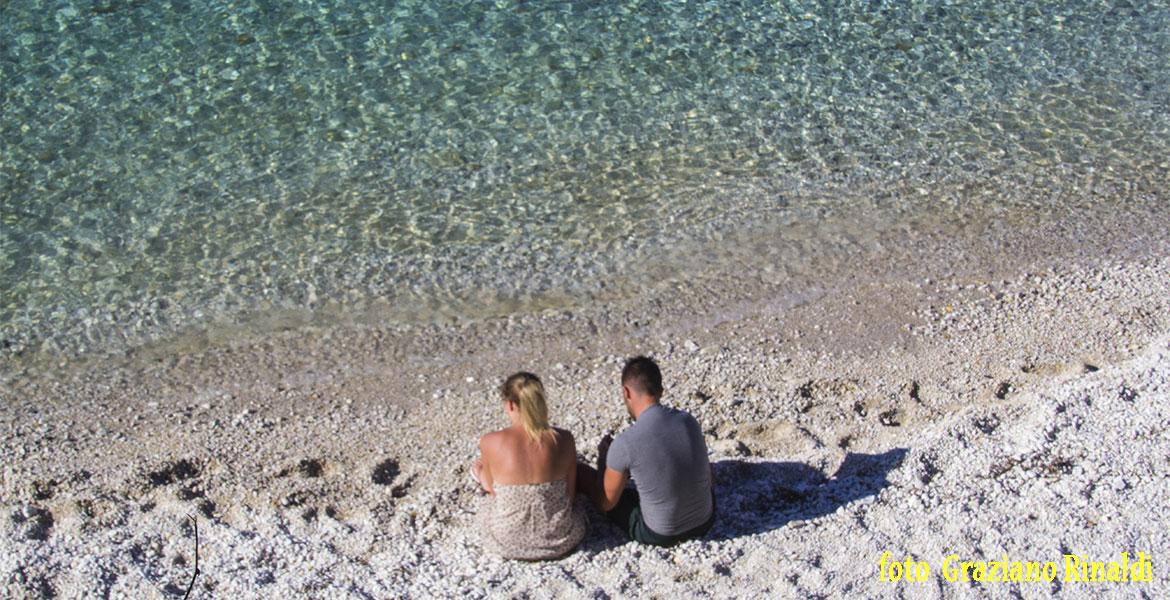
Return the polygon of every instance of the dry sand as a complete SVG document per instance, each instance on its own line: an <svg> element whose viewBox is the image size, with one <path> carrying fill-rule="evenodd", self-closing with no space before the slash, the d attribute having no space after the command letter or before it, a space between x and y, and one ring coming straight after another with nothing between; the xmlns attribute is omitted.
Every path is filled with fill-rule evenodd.
<svg viewBox="0 0 1170 600"><path fill-rule="evenodd" d="M899 254L910 262L896 276L865 261L832 275L833 286L780 297L747 273L710 281L668 281L625 305L441 324L303 328L189 350L145 349L120 362L102 361L47 374L9 374L0 407L0 598L181 598L192 579L199 540L193 598L616 597L1159 597L1169 581L1170 454L1170 263L1159 227L1118 226L1122 235L1056 219L1031 231L1006 232ZM658 358L667 379L666 403L691 411L705 427L718 486L719 520L708 538L667 549L638 546L593 513L591 531L578 551L559 561L529 565L482 554L472 524L477 498L466 476L481 434L504 423L495 388L510 371L528 369L544 377L555 423L574 431L586 459L601 436L625 426L616 381L623 359L640 352ZM958 561L1053 562L1053 582L948 581ZM1066 582L1066 554L1109 563L1124 554L1130 563L1149 556L1152 582ZM882 581L879 563L887 551L891 561L927 563L926 581Z"/></svg>

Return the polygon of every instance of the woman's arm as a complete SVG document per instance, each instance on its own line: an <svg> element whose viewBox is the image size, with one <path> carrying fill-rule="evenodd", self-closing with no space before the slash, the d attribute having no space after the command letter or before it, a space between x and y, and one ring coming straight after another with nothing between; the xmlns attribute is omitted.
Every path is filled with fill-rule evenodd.
<svg viewBox="0 0 1170 600"><path fill-rule="evenodd" d="M575 498L577 481L577 476L575 440L570 432L561 429L562 434L561 438L566 447L562 450L563 462L566 466L567 472L567 485L570 502Z"/></svg>
<svg viewBox="0 0 1170 600"><path fill-rule="evenodd" d="M491 464L494 453L492 449L494 445L489 443L489 435L484 435L480 441L480 446L481 458L473 464L473 472L481 487L484 491L494 496L492 475L489 466Z"/></svg>

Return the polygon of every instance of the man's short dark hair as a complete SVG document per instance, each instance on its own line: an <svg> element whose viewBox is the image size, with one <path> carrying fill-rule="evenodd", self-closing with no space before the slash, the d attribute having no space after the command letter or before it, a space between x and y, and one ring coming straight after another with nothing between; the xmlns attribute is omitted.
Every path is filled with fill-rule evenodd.
<svg viewBox="0 0 1170 600"><path fill-rule="evenodd" d="M621 381L623 385L628 385L638 392L657 399L661 397L663 392L661 371L653 360L644 356L639 356L628 360L623 370Z"/></svg>

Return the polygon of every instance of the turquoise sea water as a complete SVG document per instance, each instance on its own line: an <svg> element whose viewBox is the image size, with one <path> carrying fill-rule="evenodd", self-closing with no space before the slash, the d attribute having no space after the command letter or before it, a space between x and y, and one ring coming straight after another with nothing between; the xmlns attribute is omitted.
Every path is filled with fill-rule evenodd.
<svg viewBox="0 0 1170 600"><path fill-rule="evenodd" d="M910 239L924 228L1087 201L1075 191L1083 184L1110 178L1165 198L1170 136L1170 8L1164 1L1110 1L537 2L428 0L411 2L0 0L0 349L8 358L46 351L69 355L163 339L181 330L247 322L258 314L288 313L303 322L328 314L368 314L402 320L505 313L611 300L642 289L647 279L783 264L786 278L815 277L817 245L899 226ZM846 227L818 229L828 216L845 217Z"/></svg>

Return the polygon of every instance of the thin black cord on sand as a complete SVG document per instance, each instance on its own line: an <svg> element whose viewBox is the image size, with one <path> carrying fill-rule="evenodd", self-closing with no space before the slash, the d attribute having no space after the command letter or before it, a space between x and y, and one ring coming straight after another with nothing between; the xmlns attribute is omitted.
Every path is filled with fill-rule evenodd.
<svg viewBox="0 0 1170 600"><path fill-rule="evenodd" d="M191 581L184 597L184 600L187 600L192 590L199 572L198 563L198 536L197 519L192 515L188 515L188 517L191 521L194 529L195 543L195 547L194 570Z"/></svg>

